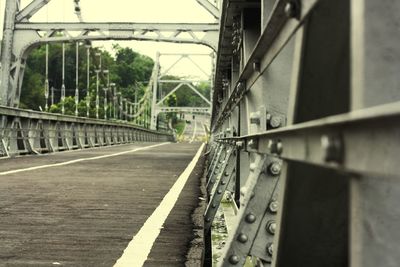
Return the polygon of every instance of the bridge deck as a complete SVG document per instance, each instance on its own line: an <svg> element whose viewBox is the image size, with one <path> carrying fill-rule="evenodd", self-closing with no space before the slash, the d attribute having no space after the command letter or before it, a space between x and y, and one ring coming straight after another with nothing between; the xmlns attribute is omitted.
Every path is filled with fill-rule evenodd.
<svg viewBox="0 0 400 267"><path fill-rule="evenodd" d="M200 144L165 144L138 151L132 150L149 146L154 144L145 143L83 150L40 156L31 156L0 160L0 266L113 266L123 253L128 244L139 231L190 162L199 148ZM146 260L145 266L183 266L189 243L193 238L193 230L191 214L198 204L201 164L200 160L188 180L173 209L169 215Z"/></svg>

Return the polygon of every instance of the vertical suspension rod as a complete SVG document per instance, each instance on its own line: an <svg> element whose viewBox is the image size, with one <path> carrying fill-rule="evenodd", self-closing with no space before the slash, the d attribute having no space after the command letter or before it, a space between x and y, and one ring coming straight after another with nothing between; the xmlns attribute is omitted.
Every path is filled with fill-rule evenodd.
<svg viewBox="0 0 400 267"><path fill-rule="evenodd" d="M46 51L45 68L45 102L46 100L45 107L45 111L47 112L49 107L48 107L49 89L49 81L48 77L49 73L49 45L50 44L46 43Z"/></svg>
<svg viewBox="0 0 400 267"><path fill-rule="evenodd" d="M79 88L78 90L79 82L78 80L79 76L79 42L76 42L76 80L75 97L75 116L78 116L78 112L79 94Z"/></svg>
<svg viewBox="0 0 400 267"><path fill-rule="evenodd" d="M61 96L62 114L65 114L65 107L64 103L65 99L65 43L63 43L62 46L62 81Z"/></svg>

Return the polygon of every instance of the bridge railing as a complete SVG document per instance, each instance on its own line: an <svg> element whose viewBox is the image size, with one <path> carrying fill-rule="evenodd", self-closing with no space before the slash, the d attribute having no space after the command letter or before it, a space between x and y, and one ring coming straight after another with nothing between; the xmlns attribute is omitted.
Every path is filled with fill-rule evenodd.
<svg viewBox="0 0 400 267"><path fill-rule="evenodd" d="M169 132L160 132L143 128L126 122L116 121L115 122L102 120L48 113L13 108L0 106L0 116L1 120L0 137L0 157L12 156L24 154L33 154L48 153L67 150L88 148L95 147L129 143L137 141L146 142L153 142L174 141L173 135Z"/></svg>

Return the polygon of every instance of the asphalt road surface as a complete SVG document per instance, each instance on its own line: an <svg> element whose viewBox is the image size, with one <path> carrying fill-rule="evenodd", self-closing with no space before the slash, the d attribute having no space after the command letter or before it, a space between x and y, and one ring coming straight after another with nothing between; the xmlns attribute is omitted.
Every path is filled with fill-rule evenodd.
<svg viewBox="0 0 400 267"><path fill-rule="evenodd" d="M205 125L209 125L209 116L201 115L196 114L193 120L193 115L189 114L188 113L185 117L187 122L186 125L184 132L182 137L183 141L190 142L190 143L198 141L204 141L205 139L206 134L205 129Z"/></svg>
<svg viewBox="0 0 400 267"><path fill-rule="evenodd" d="M191 215L198 204L202 158L198 162L187 182L183 182L183 191L171 194L179 197L164 222L156 216L155 221L161 225L153 227L147 223L157 213L156 209L164 203L164 197L175 184L200 148L200 143L161 144L151 143L135 143L137 144L115 146L58 153L49 155L31 156L0 160L0 266L114 266L118 259L129 256L123 251L133 244L133 251L145 251L141 249L135 249L135 238L142 234L146 238L151 236L145 231L157 227L159 228L154 241L150 241L150 249L148 254L144 256L144 266L184 266L187 251L194 234Z"/></svg>

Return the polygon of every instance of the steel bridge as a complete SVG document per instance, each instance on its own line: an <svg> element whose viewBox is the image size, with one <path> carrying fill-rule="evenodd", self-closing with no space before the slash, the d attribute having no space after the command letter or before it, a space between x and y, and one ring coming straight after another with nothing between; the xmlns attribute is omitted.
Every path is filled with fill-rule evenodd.
<svg viewBox="0 0 400 267"><path fill-rule="evenodd" d="M400 210L397 206L400 199L399 167L396 158L399 153L399 126L396 122L400 112L400 2L392 0L246 0L196 1L209 12L214 21L209 23L151 23L85 22L80 11L80 0L74 0L78 23L33 23L29 19L52 0L33 0L23 9L19 0L7 0L1 50L0 123L0 266L46 266L50 265L95 266L270 266L278 267L309 266L395 267L400 265ZM56 42L80 42L88 40L135 40L198 44L209 47L212 71L208 82L212 88L210 97L202 95L196 87L200 80L164 80L164 76L175 64L162 71L159 60L163 53L157 54L152 76L142 98L133 103L124 98L108 83L114 113L99 119L99 91L96 92L96 118L71 116L19 109L24 70L29 53L35 46ZM173 132L159 127L158 114L180 112L210 116L210 130L195 118L187 134L191 142L177 142ZM169 107L164 102L169 96L184 86L204 100L205 105L196 107ZM160 87L164 82L177 85L164 95ZM201 129L205 134L206 145L195 140ZM190 55L177 53L179 60L190 59ZM45 85L46 103L49 96L48 79ZM77 85L74 101L80 100ZM65 97L64 79L61 95ZM195 67L202 70L201 66L192 61Z"/></svg>

